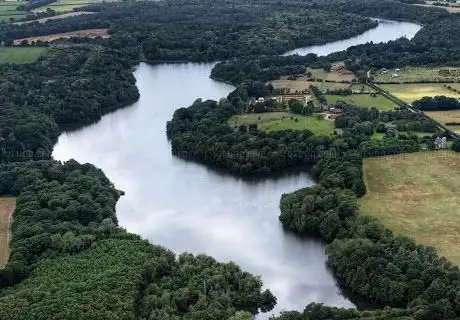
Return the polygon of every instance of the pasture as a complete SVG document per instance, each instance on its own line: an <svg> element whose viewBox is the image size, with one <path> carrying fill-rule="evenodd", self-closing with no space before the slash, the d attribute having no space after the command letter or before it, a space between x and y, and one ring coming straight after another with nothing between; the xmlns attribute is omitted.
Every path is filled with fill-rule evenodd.
<svg viewBox="0 0 460 320"><path fill-rule="evenodd" d="M9 257L9 252L10 250L9 245L11 237L11 232L10 228L12 220L12 216L16 206L16 199L12 197L0 197L0 266L4 266L7 262Z"/></svg>
<svg viewBox="0 0 460 320"><path fill-rule="evenodd" d="M384 225L396 234L408 236L414 239L419 243L435 247L441 256L445 256L456 264L460 264L460 207L460 199L458 195L460 191L460 154L448 151L417 153L364 159L364 175L368 193L360 201L360 214L378 218Z"/></svg>
<svg viewBox="0 0 460 320"><path fill-rule="evenodd" d="M0 47L0 64L8 63L23 64L27 63L31 63L35 61L42 55L46 52L47 48L45 47Z"/></svg>
<svg viewBox="0 0 460 320"><path fill-rule="evenodd" d="M394 110L395 104L390 100L381 95L361 94L354 94L345 96L339 95L326 95L327 102L333 104L339 101L343 101L350 104L362 107L374 107L379 110L383 111Z"/></svg>
<svg viewBox="0 0 460 320"><path fill-rule="evenodd" d="M322 119L319 120L316 115L310 116L306 116L294 114L286 112L269 112L265 113L244 114L233 116L229 121L229 125L233 128L237 129L241 125L257 124L259 130L272 131L277 131L290 129L295 130L302 130L306 129L309 130L316 135L329 135L333 133L334 123L333 121Z"/></svg>
<svg viewBox="0 0 460 320"><path fill-rule="evenodd" d="M381 85L381 88L388 91L395 96L406 102L411 103L414 101L426 96L430 96L431 97L441 95L453 97L460 98L460 94L457 93L444 87L444 83L411 83L409 84L387 84ZM445 84L450 86L455 87L455 84Z"/></svg>
<svg viewBox="0 0 460 320"><path fill-rule="evenodd" d="M460 68L456 67L405 67L400 69L400 71L390 70L385 74L378 72L374 75L375 82L421 82L426 81L439 82L460 81ZM393 78L392 74L397 73L398 77Z"/></svg>
<svg viewBox="0 0 460 320"><path fill-rule="evenodd" d="M340 83L317 81L319 82L311 81L307 81L303 78L299 78L296 80L292 80L284 79L269 81L275 89L288 89L290 93L294 93L297 91L301 92L305 90L309 90L310 85L316 86L322 91L341 89L346 89L350 88L350 84L346 83Z"/></svg>
<svg viewBox="0 0 460 320"><path fill-rule="evenodd" d="M31 11L33 12L37 12L46 11L48 8L57 12L67 12L71 11L75 8L77 8L95 3L98 2L95 0L59 0L55 2L48 5L36 8Z"/></svg>

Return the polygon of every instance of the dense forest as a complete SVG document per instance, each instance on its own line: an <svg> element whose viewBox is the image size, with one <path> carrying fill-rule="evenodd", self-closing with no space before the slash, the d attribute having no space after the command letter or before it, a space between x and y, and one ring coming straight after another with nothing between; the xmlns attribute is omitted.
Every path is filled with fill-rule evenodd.
<svg viewBox="0 0 460 320"><path fill-rule="evenodd" d="M136 101L139 95L135 84L135 80L129 69L130 63L128 58L122 57L113 50L106 48L79 46L81 47L53 48L36 63L25 65L0 65L0 72L2 76L0 80L0 160L14 160L45 159L49 158L54 144L61 130L77 127L99 120L102 115Z"/></svg>
<svg viewBox="0 0 460 320"><path fill-rule="evenodd" d="M132 319L140 317L146 319L174 319L182 317L193 319L228 319L238 311L257 313L259 308L263 311L270 311L276 301L273 295L268 291L261 292L262 282L233 264L222 264L209 257L186 254L178 257L166 249L150 244L136 235L130 234L116 225L115 204L120 194L100 170L89 164L82 165L72 160L63 164L55 161L48 160L6 164L0 165L0 194L17 196L17 205L12 228L13 234L11 255L6 268L0 270L0 309L0 319ZM203 290L203 279L207 279L206 290Z"/></svg>
<svg viewBox="0 0 460 320"><path fill-rule="evenodd" d="M385 0L281 1L262 0L249 4L242 1L173 1L154 3L95 4L81 9L98 12L92 15L20 25L0 24L0 41L10 46L13 39L93 28L109 28L110 39L80 39L83 45L51 48L36 63L25 65L1 65L0 71L0 194L17 196L9 264L0 271L0 319L251 319L254 313L271 311L277 300L268 290L262 291L262 281L231 263L222 264L207 256L176 255L118 227L114 208L120 194L102 172L91 165L71 161L64 163L49 160L53 146L60 132L99 120L103 114L133 103L139 96L131 70L138 61L207 61L231 58L216 66L212 76L240 86L221 102L196 100L191 107L178 109L167 126L173 154L241 175L268 175L293 168L312 169L318 185L282 197L280 220L286 228L301 235L317 236L328 243L329 265L339 281L353 296L385 309L370 311L347 310L311 304L302 312L284 312L278 319L383 319L387 318L448 319L460 316L460 274L458 268L438 256L433 249L417 245L407 238L395 237L377 221L357 215L357 198L366 193L361 166L363 157L417 151L439 131L436 125L417 114L406 111L382 112L343 104L344 113L334 122L343 135L317 136L308 130L265 132L253 126L232 128L227 123L230 116L243 112L250 98L270 95L274 89L263 82L284 75L303 73L306 67L329 68L332 61L343 60L355 71L409 64L417 65L431 63L458 64L459 38L453 37L459 26L459 18L441 9L418 7ZM355 14L419 22L425 26L413 40L402 39L385 44L366 44L323 58L312 55L304 57L282 57L278 55L292 48L347 38L374 27L376 22ZM378 142L369 138L377 131L385 136ZM413 131L426 132L427 139L413 135Z"/></svg>

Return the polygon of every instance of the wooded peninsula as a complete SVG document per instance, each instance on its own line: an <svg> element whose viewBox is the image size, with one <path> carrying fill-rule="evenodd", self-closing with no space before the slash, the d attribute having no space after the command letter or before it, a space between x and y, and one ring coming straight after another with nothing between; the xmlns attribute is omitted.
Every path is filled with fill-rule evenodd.
<svg viewBox="0 0 460 320"><path fill-rule="evenodd" d="M416 1L363 0L214 1L172 0L155 2L88 3L72 10L93 12L44 21L27 21L57 14L53 10L24 16L24 23L0 23L1 50L42 49L32 63L2 63L0 67L0 196L16 197L8 262L0 271L0 319L143 319L250 320L257 314L271 311L278 300L259 277L244 271L234 263L222 263L209 256L185 253L178 255L119 227L115 207L122 193L95 165L55 161L51 154L60 134L99 121L103 115L134 103L140 97L132 71L139 62L217 62L210 77L233 84L236 89L218 101L199 99L179 108L165 126L173 155L240 177L269 177L295 169L310 172L317 184L282 196L279 219L284 228L299 236L315 237L327 244L328 265L342 289L359 308L350 310L311 302L303 311L285 311L270 318L274 320L369 319L453 319L460 318L460 270L455 263L437 253L438 249L393 232L377 218L362 214L360 207L370 185L362 166L368 158L427 152L460 152L457 123L430 116L430 112L447 112L459 109L457 80L450 70L460 66L460 16L437 6L422 6ZM370 17L418 23L424 27L413 38L358 45L322 57L315 54L282 56L288 50L350 38L376 27L379 23ZM424 80L423 84L441 84L445 94L407 100L384 86L408 86L400 81L409 68L441 68L446 81ZM263 114L283 112L277 121L298 125L299 119L314 119L331 133L319 134L312 126L274 129L261 125ZM93 36L14 42L15 40L91 29L105 29L107 37ZM306 85L298 91L278 86L281 81ZM49 4L30 1L21 10L29 11ZM372 101L378 97L389 103L390 107L360 101ZM318 80L321 76L340 75L339 80ZM254 116L250 122L239 122L243 114ZM352 74L351 81L341 78Z"/></svg>

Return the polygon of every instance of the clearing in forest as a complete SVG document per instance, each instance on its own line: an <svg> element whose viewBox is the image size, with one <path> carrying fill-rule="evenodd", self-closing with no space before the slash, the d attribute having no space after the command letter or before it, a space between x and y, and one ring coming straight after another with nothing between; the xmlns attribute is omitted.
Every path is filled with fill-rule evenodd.
<svg viewBox="0 0 460 320"><path fill-rule="evenodd" d="M341 83L316 81L308 81L303 78L299 78L295 80L290 80L283 77L282 79L270 81L275 89L288 89L290 93L294 93L297 91L301 92L305 90L309 90L310 85L316 86L322 91L342 89L346 89L350 88L350 83Z"/></svg>
<svg viewBox="0 0 460 320"><path fill-rule="evenodd" d="M286 112L268 112L264 113L254 113L237 115L232 117L229 121L229 125L233 128L237 129L241 125L257 124L259 130L272 131L277 131L290 129L295 130L302 130L306 129L309 130L316 135L324 135L328 136L333 133L334 123L333 121L324 119L324 115L321 114L309 116L305 116Z"/></svg>
<svg viewBox="0 0 460 320"><path fill-rule="evenodd" d="M46 52L47 48L45 47L0 47L0 64L8 63L23 64L27 63L31 63L35 61L42 55Z"/></svg>
<svg viewBox="0 0 460 320"><path fill-rule="evenodd" d="M22 41L27 40L29 44L34 41L44 41L48 42L53 41L57 39L63 38L82 37L95 38L97 37L108 38L109 34L107 32L107 28L102 29L91 29L81 30L63 33L47 35L45 36L38 36L26 38L18 39L14 40L15 45L21 44Z"/></svg>
<svg viewBox="0 0 460 320"><path fill-rule="evenodd" d="M4 266L7 262L9 257L10 249L9 245L11 237L11 226L12 218L16 205L16 198L10 197L0 197L0 266Z"/></svg>
<svg viewBox="0 0 460 320"><path fill-rule="evenodd" d="M344 95L346 96L338 95L326 95L327 102L333 104L339 101L343 101L349 104L355 105L356 106L365 107L369 108L374 107L379 110L383 111L394 110L396 106L394 102L379 94L374 95L370 94L353 94L351 95Z"/></svg>
<svg viewBox="0 0 460 320"><path fill-rule="evenodd" d="M406 102L410 103L423 97L427 96L431 97L444 95L445 96L460 98L460 93L448 89L448 85L454 89L458 90L459 84L445 83L411 83L409 84L389 84L381 85L381 88L388 91L395 96Z"/></svg>
<svg viewBox="0 0 460 320"><path fill-rule="evenodd" d="M360 201L360 214L376 217L388 228L392 230L395 234L408 236L414 239L419 243L435 247L441 256L444 256L455 263L460 265L460 196L460 154L448 151L441 151L437 152L416 153L364 159L364 175L368 193Z"/></svg>

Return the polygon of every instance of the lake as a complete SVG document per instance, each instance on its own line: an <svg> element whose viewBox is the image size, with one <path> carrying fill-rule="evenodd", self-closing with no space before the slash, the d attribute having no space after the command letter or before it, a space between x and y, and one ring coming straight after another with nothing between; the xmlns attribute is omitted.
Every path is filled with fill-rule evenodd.
<svg viewBox="0 0 460 320"><path fill-rule="evenodd" d="M262 276L264 283L278 297L278 303L273 313L289 309L302 310L309 302L321 302L332 306L353 307L352 303L342 296L334 278L325 265L326 257L323 243L310 239L301 239L283 231L278 219L279 213L279 201L282 194L313 185L315 181L306 173L292 173L276 179L254 180L250 181L219 173L204 166L173 157L165 133L166 122L177 108L190 105L197 98L218 99L227 95L234 87L208 78L214 64L199 64L195 63L150 65L141 63L134 72L140 94L139 101L128 107L105 116L97 123L60 136L53 153L54 159L65 160L73 158L80 162L89 162L102 169L118 188L126 192L116 205L119 224L131 232L139 234L153 243L164 246L178 253L186 251L211 255L220 261L233 261L247 271ZM326 54L339 50L345 45L349 46L370 41L369 32L377 40L388 41L404 34L411 38L419 26L402 22L386 22L380 22L378 27L354 38L320 46L298 49L297 53L304 54L311 52Z"/></svg>

